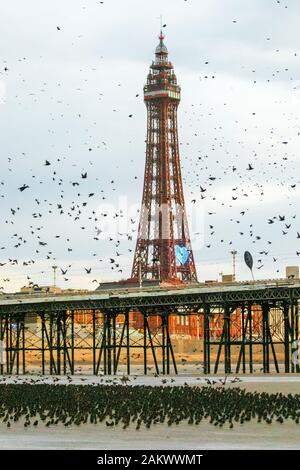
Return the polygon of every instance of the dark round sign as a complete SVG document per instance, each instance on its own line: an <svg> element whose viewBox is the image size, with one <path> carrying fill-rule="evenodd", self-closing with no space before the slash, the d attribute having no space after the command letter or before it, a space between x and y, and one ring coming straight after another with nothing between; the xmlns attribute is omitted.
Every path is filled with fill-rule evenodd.
<svg viewBox="0 0 300 470"><path fill-rule="evenodd" d="M247 251L245 251L244 256L244 260L249 269L252 270L253 266L253 259L251 253Z"/></svg>

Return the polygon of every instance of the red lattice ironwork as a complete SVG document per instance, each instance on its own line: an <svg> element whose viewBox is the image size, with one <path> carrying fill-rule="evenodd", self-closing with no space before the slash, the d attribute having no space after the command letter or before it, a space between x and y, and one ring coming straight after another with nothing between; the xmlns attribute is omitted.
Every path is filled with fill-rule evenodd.
<svg viewBox="0 0 300 470"><path fill-rule="evenodd" d="M131 278L145 280L197 282L197 277L189 233L185 207L180 164L177 122L177 110L180 99L180 89L171 63L168 59L168 51L163 41L164 37L161 32L159 37L160 41L155 52L155 60L151 65L144 91L144 99L147 109L147 131L146 158L143 193L138 236L134 258Z"/></svg>

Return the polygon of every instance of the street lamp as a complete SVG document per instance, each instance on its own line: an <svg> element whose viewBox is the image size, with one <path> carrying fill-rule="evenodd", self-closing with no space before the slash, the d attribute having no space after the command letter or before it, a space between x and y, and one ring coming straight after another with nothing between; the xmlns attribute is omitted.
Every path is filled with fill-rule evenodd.
<svg viewBox="0 0 300 470"><path fill-rule="evenodd" d="M230 253L232 254L233 260L233 281L235 281L236 275L236 256L237 252L236 250L232 250Z"/></svg>
<svg viewBox="0 0 300 470"><path fill-rule="evenodd" d="M56 284L56 271L58 267L59 266L54 266L56 265L52 266L53 272L53 284L55 290Z"/></svg>

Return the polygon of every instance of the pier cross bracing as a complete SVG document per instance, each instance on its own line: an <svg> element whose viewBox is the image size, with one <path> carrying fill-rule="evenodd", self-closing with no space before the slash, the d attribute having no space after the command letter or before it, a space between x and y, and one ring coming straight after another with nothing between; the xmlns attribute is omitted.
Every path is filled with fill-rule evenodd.
<svg viewBox="0 0 300 470"><path fill-rule="evenodd" d="M257 282L210 286L198 284L185 286L137 288L90 292L82 294L2 294L0 298L0 338L2 347L1 374L23 374L28 373L63 374L90 373L96 375L131 374L224 373L299 373L298 356L300 283L295 281L261 281ZM196 331L193 337L178 334L180 326L193 323ZM184 350L188 345L192 346L190 350Z"/></svg>

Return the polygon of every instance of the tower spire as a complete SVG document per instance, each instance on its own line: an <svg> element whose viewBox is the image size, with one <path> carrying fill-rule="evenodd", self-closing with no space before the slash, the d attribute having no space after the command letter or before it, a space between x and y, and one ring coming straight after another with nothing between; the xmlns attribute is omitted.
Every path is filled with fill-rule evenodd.
<svg viewBox="0 0 300 470"><path fill-rule="evenodd" d="M146 159L143 194L138 235L132 270L131 278L156 279L160 281L197 282L197 277L189 233L185 207L180 164L177 124L177 110L180 99L180 90L173 67L168 58L168 51L164 43L164 36L161 28L158 45L155 50L155 60L150 67L150 71L147 78L147 83L144 87L144 99L147 109L147 132Z"/></svg>

